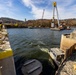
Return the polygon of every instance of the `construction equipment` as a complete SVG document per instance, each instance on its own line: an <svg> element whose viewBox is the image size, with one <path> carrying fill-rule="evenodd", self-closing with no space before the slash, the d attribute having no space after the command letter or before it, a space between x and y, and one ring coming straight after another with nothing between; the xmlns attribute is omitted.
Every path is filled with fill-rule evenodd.
<svg viewBox="0 0 76 75"><path fill-rule="evenodd" d="M60 26L59 19L58 11L57 7L57 3L55 2L53 2L53 17L51 25L51 27L56 27ZM55 11L56 9L57 19L58 25L59 26L55 25Z"/></svg>

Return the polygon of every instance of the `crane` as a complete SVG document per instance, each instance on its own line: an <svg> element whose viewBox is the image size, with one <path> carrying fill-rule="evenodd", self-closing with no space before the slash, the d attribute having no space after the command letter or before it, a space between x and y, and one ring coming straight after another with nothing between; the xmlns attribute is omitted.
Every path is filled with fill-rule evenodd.
<svg viewBox="0 0 76 75"><path fill-rule="evenodd" d="M60 26L59 19L58 11L57 7L57 3L55 2L53 2L53 17L51 27L56 27L55 24L55 12L56 10L57 18L58 26Z"/></svg>

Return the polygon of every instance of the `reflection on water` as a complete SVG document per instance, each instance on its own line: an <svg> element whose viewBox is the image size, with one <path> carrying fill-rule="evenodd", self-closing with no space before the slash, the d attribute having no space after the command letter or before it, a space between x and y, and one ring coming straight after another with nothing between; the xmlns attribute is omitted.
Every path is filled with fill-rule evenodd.
<svg viewBox="0 0 76 75"><path fill-rule="evenodd" d="M22 75L21 71L20 70L21 67L26 60L35 58L39 60L41 63L42 61L43 69L42 75L48 75L46 74L50 75L54 75L55 69L56 71L56 66L53 62L51 58L48 53L49 49L52 47L59 47L60 44L61 34L66 33L70 33L70 32L74 30L72 28L72 30L56 31L52 31L49 29L27 29L23 28L25 29L8 29L9 37L12 49L13 49L14 53L15 63L16 65L17 75ZM46 72L45 74L45 70L47 70Z"/></svg>

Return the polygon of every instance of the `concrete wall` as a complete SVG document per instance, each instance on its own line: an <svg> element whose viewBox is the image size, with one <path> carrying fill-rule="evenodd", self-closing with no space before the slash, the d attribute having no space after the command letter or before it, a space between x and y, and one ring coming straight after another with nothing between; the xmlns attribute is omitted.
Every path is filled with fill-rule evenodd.
<svg viewBox="0 0 76 75"><path fill-rule="evenodd" d="M15 67L14 63L13 52L11 48L10 44L8 40L8 36L6 35L8 35L7 30L3 27L4 28L0 30L0 75L16 75Z"/></svg>
<svg viewBox="0 0 76 75"><path fill-rule="evenodd" d="M0 59L0 75L16 75L15 67L14 62L13 56L10 57L2 59Z"/></svg>
<svg viewBox="0 0 76 75"><path fill-rule="evenodd" d="M73 39L69 37L69 33L67 36L67 34L63 34L65 35L62 35L61 40L60 49L64 51L64 52L68 49L75 44L76 44L76 39Z"/></svg>

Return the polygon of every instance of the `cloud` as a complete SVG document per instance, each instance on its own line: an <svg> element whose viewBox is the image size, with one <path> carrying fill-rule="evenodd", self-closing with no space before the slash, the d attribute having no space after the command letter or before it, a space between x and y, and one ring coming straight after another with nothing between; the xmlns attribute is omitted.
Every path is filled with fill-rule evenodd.
<svg viewBox="0 0 76 75"><path fill-rule="evenodd" d="M25 5L26 6L31 8L31 9L30 13L34 15L32 16L36 19L40 19L39 18L41 19L42 18L43 8L39 8L39 6L35 6L35 4L45 3L44 2L43 0L38 1L34 0L22 0ZM46 19L46 16L48 19L47 15L48 17L51 12L50 11L46 11L46 14L44 14Z"/></svg>
<svg viewBox="0 0 76 75"><path fill-rule="evenodd" d="M46 1L48 0L22 0L22 1L26 7L32 8L31 9L30 13L32 14L35 19L40 19L42 17L42 13L44 8L47 9L45 11L44 18L49 19L53 18L52 17L53 10L52 12L53 8L52 7L52 3L54 0L50 0ZM55 0L56 1L57 3L58 10L60 19L71 18L76 18L76 11L74 10L76 10L75 6L76 6L74 2L76 1L74 0L68 0L70 1L66 0ZM48 4L46 5L45 6L45 7L40 6L44 3L44 4ZM37 6L37 4L42 4L39 6Z"/></svg>
<svg viewBox="0 0 76 75"><path fill-rule="evenodd" d="M13 5L11 0L8 0L6 3L6 4L8 7L12 7Z"/></svg>
<svg viewBox="0 0 76 75"><path fill-rule="evenodd" d="M31 0L22 0L23 2L27 7L31 7L33 5Z"/></svg>
<svg viewBox="0 0 76 75"><path fill-rule="evenodd" d="M16 13L14 12L17 11L16 7L14 7L13 2L15 0L7 0L3 1L5 0L0 0L0 17L4 17L15 18Z"/></svg>
<svg viewBox="0 0 76 75"><path fill-rule="evenodd" d="M28 15L30 15L34 16L31 18L35 19L41 19L42 17L43 9L45 9L44 18L45 19L51 19L53 15L53 8L52 4L54 0L22 0L20 1L25 5L25 9L24 9L20 7L24 7L24 6L20 6L20 3L19 5L17 4L20 0L15 1L17 0L0 0L0 16L3 17L8 17L20 19L19 18L21 19L25 17L22 15L26 13L24 13L27 9L28 14L27 12L27 16L31 17L30 18L32 17ZM75 9L76 11L76 6L75 2L76 2L75 0L55 0L57 2L57 6L59 14L59 18L61 19L70 18L76 18L76 13ZM57 16L55 13L55 18ZM23 13L22 11L23 9Z"/></svg>
<svg viewBox="0 0 76 75"><path fill-rule="evenodd" d="M0 0L0 8L2 12L2 9L5 10L4 12L6 12L7 8L8 9L12 7L12 0L7 0L9 1L5 0L5 1Z"/></svg>

